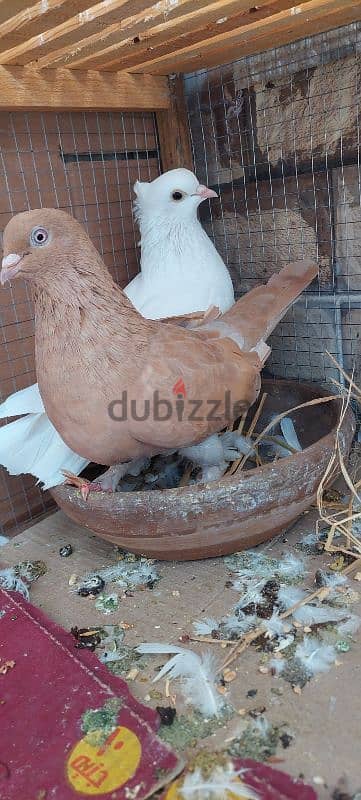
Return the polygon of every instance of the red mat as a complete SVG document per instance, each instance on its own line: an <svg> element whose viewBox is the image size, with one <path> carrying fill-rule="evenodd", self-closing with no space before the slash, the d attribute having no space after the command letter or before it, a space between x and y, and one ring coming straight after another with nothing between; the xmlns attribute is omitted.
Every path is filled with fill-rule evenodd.
<svg viewBox="0 0 361 800"><path fill-rule="evenodd" d="M44 614L14 593L0 590L0 800L74 800L82 796L100 797L104 800L142 800L167 783L180 772L182 765L177 756L154 735L160 721L158 715L138 702L131 694L126 683L110 674L92 652L75 649L73 637L46 618ZM101 709L111 698L120 698L121 706L116 717L116 727L100 745L90 744L81 727L83 714L90 709Z"/></svg>

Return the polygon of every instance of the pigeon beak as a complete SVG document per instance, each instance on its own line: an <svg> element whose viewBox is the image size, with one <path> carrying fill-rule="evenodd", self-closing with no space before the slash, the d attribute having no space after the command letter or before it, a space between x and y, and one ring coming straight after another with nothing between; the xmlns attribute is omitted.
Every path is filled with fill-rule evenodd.
<svg viewBox="0 0 361 800"><path fill-rule="evenodd" d="M19 272L20 268L20 263L22 259L21 255L11 253L2 259L2 266L0 274L0 284L4 285L6 281L11 280Z"/></svg>
<svg viewBox="0 0 361 800"><path fill-rule="evenodd" d="M208 188L208 187L203 185L199 185L196 191L196 195L197 195L203 200L215 197L218 197L217 193L212 189Z"/></svg>

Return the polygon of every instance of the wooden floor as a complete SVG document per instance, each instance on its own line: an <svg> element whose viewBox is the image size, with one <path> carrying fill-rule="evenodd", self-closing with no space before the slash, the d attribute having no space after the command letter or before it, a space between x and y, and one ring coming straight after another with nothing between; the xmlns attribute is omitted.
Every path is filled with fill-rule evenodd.
<svg viewBox="0 0 361 800"><path fill-rule="evenodd" d="M31 601L66 628L124 621L135 626L127 631L124 643L132 646L143 641L177 642L180 634L192 632L192 622L205 616L220 617L229 612L238 596L232 588L225 588L228 572L222 559L199 562L178 563L164 562L156 566L162 578L153 590L135 591L133 596L121 600L119 610L111 616L106 617L95 609L93 599L79 597L69 586L69 578L114 563L116 554L112 547L74 524L58 512L19 535L0 550L1 565L12 565L25 560L43 559L47 566L47 573L31 586ZM284 680L259 673L260 655L252 648L242 655L237 663L237 677L231 685L229 698L235 709L265 706L267 719L274 724L286 723L294 738L289 748L278 750L277 755L281 760L277 766L296 776L302 773L310 784L316 778L315 788L322 800L326 800L342 774L347 774L351 791L361 787L360 764L360 720L361 716L360 673L361 654L360 637L358 633L350 651L339 656L339 664L326 673L310 681L298 697ZM313 530L312 514L302 518L282 542L282 536L266 546L268 554L278 556L289 551L302 534ZM201 743L211 749L224 746L224 740L236 734L240 718L236 715L225 728ZM150 690L150 678L154 676L155 658L151 668L131 683L132 692L143 700ZM311 587L315 570L330 561L326 556L307 557L309 571L307 579ZM73 545L73 554L68 558L59 557L59 546L68 543ZM216 644L210 645L219 659L223 661L224 651ZM247 698L249 689L258 689L256 698ZM320 785L319 778L327 780L329 789ZM283 693L279 695L273 691L275 687L282 687ZM360 614L361 606L359 602L352 610ZM182 710L180 694L177 698L177 709ZM164 692L164 682L156 686ZM355 590L361 585L351 581ZM145 683L144 674L150 677Z"/></svg>

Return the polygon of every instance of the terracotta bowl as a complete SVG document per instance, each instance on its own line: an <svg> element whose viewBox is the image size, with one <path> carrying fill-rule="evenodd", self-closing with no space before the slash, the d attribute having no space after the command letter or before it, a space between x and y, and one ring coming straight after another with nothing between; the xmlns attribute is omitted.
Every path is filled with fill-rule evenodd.
<svg viewBox="0 0 361 800"><path fill-rule="evenodd" d="M291 414L303 451L258 468L240 472L212 483L173 489L109 494L93 492L85 503L77 489L64 485L55 487L50 492L58 505L71 519L117 545L132 552L165 560L186 560L220 556L251 547L271 538L288 527L295 519L315 501L317 488L332 454L341 401L335 400L324 404L308 407ZM281 380L263 380L263 390L269 393L258 426L259 431L278 413L325 394L319 387ZM350 409L345 416L340 437L343 454L347 457L355 430L354 417Z"/></svg>

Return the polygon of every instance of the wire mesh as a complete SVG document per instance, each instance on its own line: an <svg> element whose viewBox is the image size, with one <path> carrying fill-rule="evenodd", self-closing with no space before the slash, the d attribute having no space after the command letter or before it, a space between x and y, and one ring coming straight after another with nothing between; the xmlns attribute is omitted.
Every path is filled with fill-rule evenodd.
<svg viewBox="0 0 361 800"><path fill-rule="evenodd" d="M133 185L136 179L150 181L160 173L160 166L155 117L152 113L2 113L0 117L0 231L14 214L31 208L59 207L74 215L83 224L116 281L123 286L138 272L138 236L132 215ZM0 290L1 331L0 374L1 402L13 392L36 382L34 359L34 328L32 303L25 282L17 281L13 286L7 285ZM41 491L30 476L9 476L5 470L0 469L0 533L4 535L17 531L53 506L50 495Z"/></svg>
<svg viewBox="0 0 361 800"><path fill-rule="evenodd" d="M326 383L341 376L325 352L330 351L349 372L355 366L356 378L360 381L361 263L360 89L361 85L361 27L358 23L213 69L203 70L186 76L185 85L196 172L201 181L208 183L219 192L219 201L202 208L203 223L228 265L238 293L243 293L288 262L304 258L318 259L319 276L302 298L291 310L272 338L272 355L266 367L276 376Z"/></svg>

